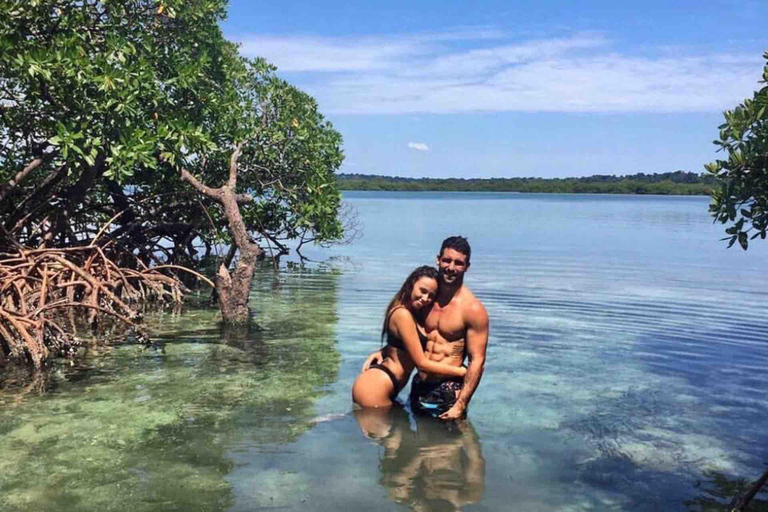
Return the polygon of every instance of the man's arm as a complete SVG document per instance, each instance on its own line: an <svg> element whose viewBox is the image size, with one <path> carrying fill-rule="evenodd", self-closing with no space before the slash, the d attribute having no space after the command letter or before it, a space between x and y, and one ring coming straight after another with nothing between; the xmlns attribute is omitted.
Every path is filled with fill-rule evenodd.
<svg viewBox="0 0 768 512"><path fill-rule="evenodd" d="M458 419L463 416L483 374L489 333L489 320L485 307L478 301L469 308L467 321L468 325L466 336L467 351L469 362L462 389L454 406L439 417L448 420Z"/></svg>

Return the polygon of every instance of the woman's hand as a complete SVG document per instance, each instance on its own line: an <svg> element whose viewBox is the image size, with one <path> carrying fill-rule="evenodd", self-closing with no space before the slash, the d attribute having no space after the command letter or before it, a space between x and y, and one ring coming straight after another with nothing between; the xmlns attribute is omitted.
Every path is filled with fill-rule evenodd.
<svg viewBox="0 0 768 512"><path fill-rule="evenodd" d="M364 363L362 369L362 373L368 370L372 364L381 364L384 359L381 349L369 355Z"/></svg>

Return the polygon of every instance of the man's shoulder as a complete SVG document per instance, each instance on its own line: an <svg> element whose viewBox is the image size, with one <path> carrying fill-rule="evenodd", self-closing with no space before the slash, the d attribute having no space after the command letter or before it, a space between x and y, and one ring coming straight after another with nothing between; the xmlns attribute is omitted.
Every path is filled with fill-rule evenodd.
<svg viewBox="0 0 768 512"><path fill-rule="evenodd" d="M478 308L485 309L482 303L469 288L464 284L461 289L460 299L463 306L470 308Z"/></svg>
<svg viewBox="0 0 768 512"><path fill-rule="evenodd" d="M469 317L481 321L487 321L487 311L482 303L472 292L468 287L464 286L462 288L462 308Z"/></svg>

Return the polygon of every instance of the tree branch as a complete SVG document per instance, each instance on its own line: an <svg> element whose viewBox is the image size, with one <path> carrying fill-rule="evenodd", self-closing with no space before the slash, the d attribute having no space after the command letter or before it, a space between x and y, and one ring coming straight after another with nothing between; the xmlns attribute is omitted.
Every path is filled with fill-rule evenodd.
<svg viewBox="0 0 768 512"><path fill-rule="evenodd" d="M237 172L237 162L242 153L242 149L244 142L240 141L237 145L235 150L231 155L229 171L229 177L226 186L234 192L236 184Z"/></svg>
<svg viewBox="0 0 768 512"><path fill-rule="evenodd" d="M22 170L17 173L15 177L8 182L0 185L0 202L4 199L7 193L15 187L26 178L29 174L40 166L44 161L42 157L37 157Z"/></svg>
<svg viewBox="0 0 768 512"><path fill-rule="evenodd" d="M199 192L207 197L221 201L221 189L214 189L207 186L200 182L197 178L184 168L181 168L181 176L182 180L188 183Z"/></svg>
<svg viewBox="0 0 768 512"><path fill-rule="evenodd" d="M751 501L760 490L765 483L768 482L768 471L765 471L762 476L752 483L748 490L743 495L735 497L729 505L730 512L744 512Z"/></svg>

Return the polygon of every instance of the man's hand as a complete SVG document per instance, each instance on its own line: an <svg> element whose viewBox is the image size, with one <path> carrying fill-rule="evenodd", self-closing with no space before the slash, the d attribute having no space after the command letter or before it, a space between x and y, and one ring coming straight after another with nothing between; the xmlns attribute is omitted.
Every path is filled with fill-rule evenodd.
<svg viewBox="0 0 768 512"><path fill-rule="evenodd" d="M466 407L458 400L449 410L439 416L439 419L443 420L447 420L451 421L460 419L465 416L466 411Z"/></svg>
<svg viewBox="0 0 768 512"><path fill-rule="evenodd" d="M364 363L362 368L362 372L367 371L370 367L371 364L381 364L384 359L382 352L380 350L375 352L368 356L368 357Z"/></svg>

